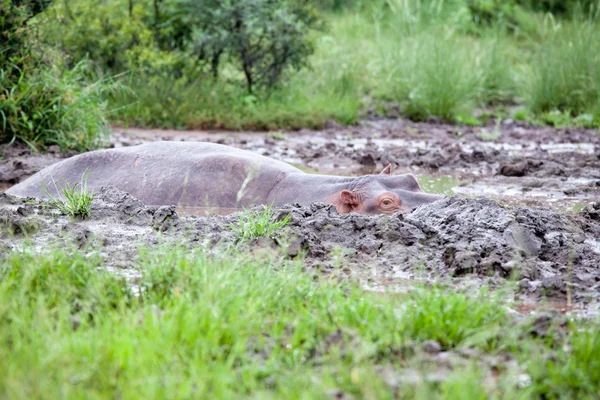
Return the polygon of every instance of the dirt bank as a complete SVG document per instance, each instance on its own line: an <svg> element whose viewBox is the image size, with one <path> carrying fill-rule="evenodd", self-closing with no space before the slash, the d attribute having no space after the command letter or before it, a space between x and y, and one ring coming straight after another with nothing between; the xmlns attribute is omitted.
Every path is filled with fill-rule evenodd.
<svg viewBox="0 0 600 400"><path fill-rule="evenodd" d="M278 210L279 219L288 214L291 222L272 239L263 238L247 245L250 252L282 248L286 257L304 256L307 271L357 278L369 290L405 290L413 280L436 281L461 289L475 288L485 284L506 289L508 282L513 282L515 300L522 302L544 299L557 303L571 303L594 308L600 304L600 205L577 214L563 214L547 210L525 207L504 206L493 200L460 198L455 196L419 208L411 213L386 216L341 215L331 206L320 204L305 207L291 206ZM174 243L192 247L206 246L207 251L217 251L223 246L235 245L236 237L229 225L237 221L237 215L203 217L179 215L175 207L149 207L116 188L107 187L100 192L94 202L91 220L79 220L66 217L53 210L3 194L0 198L1 253L30 244L39 249L72 245L84 252L101 252L107 267L135 280L137 273L132 267L140 245L154 245Z"/></svg>

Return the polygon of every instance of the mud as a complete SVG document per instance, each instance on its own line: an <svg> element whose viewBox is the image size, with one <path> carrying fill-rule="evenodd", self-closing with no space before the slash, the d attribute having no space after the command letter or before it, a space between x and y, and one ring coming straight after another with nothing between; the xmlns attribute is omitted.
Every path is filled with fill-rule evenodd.
<svg viewBox="0 0 600 400"><path fill-rule="evenodd" d="M409 172L436 177L449 176L458 182L451 192L471 196L485 196L514 204L549 206L558 209L569 209L575 204L582 206L600 198L600 136L597 130L581 129L557 129L536 127L510 120L484 127L465 127L435 123L417 123L401 120L374 120L363 122L360 126L349 128L340 127L319 131L304 130L274 135L264 133L186 132L154 130L116 129L115 145L129 145L149 140L197 140L218 142L247 149L297 165L308 172L347 175L375 173L391 162L397 174ZM499 133L499 137L490 140L490 132Z"/></svg>
<svg viewBox="0 0 600 400"><path fill-rule="evenodd" d="M304 267L308 272L361 281L366 290L390 291L406 289L417 280L425 283L440 282L458 290L474 290L483 285L512 289L515 302L529 302L544 299L556 303L578 304L586 307L600 303L600 203L577 214L568 214L528 207L503 205L493 200L483 198L473 199L454 196L419 208L411 213L388 216L339 215L333 206L320 204L302 207L293 204L277 211L277 218L289 217L290 223L273 238L262 238L246 245L248 252L282 249L285 257L304 257ZM91 220L83 220L66 217L47 207L4 194L0 194L0 246L2 253L28 245L41 249L58 245L62 247L74 246L84 252L98 252L103 255L107 267L135 280L137 272L132 269L140 245L152 245L175 243L193 247L204 246L207 251L221 251L224 246L238 245L229 224L237 222L238 214L203 217L179 214L175 207L150 207L114 187L105 187L98 194L93 203Z"/></svg>
<svg viewBox="0 0 600 400"><path fill-rule="evenodd" d="M352 128L335 126L325 130L269 133L192 132L114 128L110 146L129 146L152 140L196 140L229 144L291 163L309 172L348 175L377 172L390 163L396 173L412 172L420 176L424 189L454 196L403 215L373 217L354 215L339 215L332 207L316 204L309 207L290 206L279 211L280 217L290 214L290 225L274 239L264 239L252 244L249 251L284 247L287 258L305 255L306 270L359 280L367 291L407 292L416 283L442 282L460 290L474 290L482 285L512 288L516 312L525 314L538 307L542 299L556 308L576 312L600 309L600 282L600 135L595 130L539 128L512 121L486 127L465 127L436 123L415 123L402 120L370 120ZM91 221L72 220L46 209L5 196L0 200L0 218L3 231L0 248L6 249L22 247L27 240L41 250L55 242L75 244L80 250L91 248L105 255L107 267L134 279L137 273L130 268L139 244L154 245L164 241L183 242L190 246L206 246L215 251L236 241L228 225L236 220L235 210L191 209L148 206L115 189L107 188L97 195ZM72 154L63 154L55 147L41 155L22 145L14 145L0 149L0 190L20 181L38 170Z"/></svg>
<svg viewBox="0 0 600 400"><path fill-rule="evenodd" d="M271 135L267 133L187 132L114 128L110 146L128 146L152 140L197 140L229 144L291 163L308 172L349 175L377 172L390 163L395 167L394 173L412 172L420 176L424 189L452 196L401 215L383 216L339 215L334 207L321 204L306 206L290 205L277 210L277 218L289 217L289 224L273 237L240 244L230 226L239 219L234 209L152 207L113 187L106 187L96 194L90 220L72 219L38 202L0 194L0 257L6 257L10 251L28 247L41 251L55 246L103 256L105 268L126 278L137 289L139 247L175 244L217 253L233 246L251 255L266 251L285 258L302 258L307 274L359 281L364 290L384 296L400 296L420 285L445 285L449 291L475 292L486 285L507 296L510 317L517 323L529 321L530 335L544 337L552 326L555 335L569 318L598 317L600 310L600 136L597 131L580 129L562 130L533 127L510 121L482 128L452 126L434 122L419 124L400 120L365 121L359 127L345 128L337 126L321 131L302 131ZM408 343L392 352L411 354L411 363L400 371L382 364L378 371L391 388L442 381L455 369L476 363L486 374L485 383L494 388L501 371L508 371L519 387L529 386L531 379L509 353L490 355L469 347L449 352L434 340L419 344ZM38 170L72 154L61 153L55 146L42 155L21 144L0 148L0 191L27 178ZM315 355L317 359L333 346L344 352L360 351L362 345L352 333L338 331L326 339ZM260 346L249 342L249 350L257 359L268 358L269 346ZM344 392L334 389L331 397L346 398ZM497 140L490 140L492 133L502 132ZM273 339L266 337L261 340L269 344Z"/></svg>

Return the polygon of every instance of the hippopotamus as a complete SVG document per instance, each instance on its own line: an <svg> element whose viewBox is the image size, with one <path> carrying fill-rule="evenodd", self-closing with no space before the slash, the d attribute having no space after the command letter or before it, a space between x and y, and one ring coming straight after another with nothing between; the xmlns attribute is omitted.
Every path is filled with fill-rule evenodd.
<svg viewBox="0 0 600 400"><path fill-rule="evenodd" d="M172 205L187 207L240 208L263 204L277 206L296 203L302 205L318 202L333 204L339 213L391 214L397 211L407 212L420 205L434 202L442 197L437 195L424 193L413 174L391 175L391 166L386 166L380 174L350 177L308 174L293 166L252 152L224 145L201 142L153 142L129 147L97 150L80 154L52 165L7 190L6 193L21 197L47 198L48 193L54 196L65 182L72 186L82 180L87 172L87 189L97 191L104 186L111 185L134 196L146 204L155 206Z"/></svg>

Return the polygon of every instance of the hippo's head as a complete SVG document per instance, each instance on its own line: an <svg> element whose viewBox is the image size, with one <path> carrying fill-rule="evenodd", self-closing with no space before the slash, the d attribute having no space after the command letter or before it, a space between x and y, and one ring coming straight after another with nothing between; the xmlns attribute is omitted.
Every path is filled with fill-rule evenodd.
<svg viewBox="0 0 600 400"><path fill-rule="evenodd" d="M421 188L415 176L411 174L399 175L391 175L391 165L387 165L379 175L368 175L357 178L349 187L335 194L331 202L336 206L338 212L343 213L354 212L364 214L392 214L397 211L406 212L410 211L422 204L428 204L443 198L443 196L424 193Z"/></svg>

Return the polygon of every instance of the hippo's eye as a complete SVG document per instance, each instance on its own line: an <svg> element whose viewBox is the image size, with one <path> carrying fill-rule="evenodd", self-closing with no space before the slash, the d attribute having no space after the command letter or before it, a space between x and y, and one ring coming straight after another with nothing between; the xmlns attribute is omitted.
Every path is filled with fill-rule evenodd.
<svg viewBox="0 0 600 400"><path fill-rule="evenodd" d="M393 206L394 202L390 199L384 199L381 203L382 206L385 207L389 207Z"/></svg>

